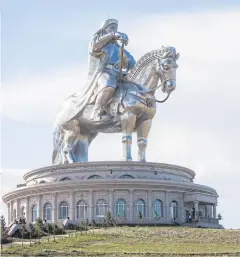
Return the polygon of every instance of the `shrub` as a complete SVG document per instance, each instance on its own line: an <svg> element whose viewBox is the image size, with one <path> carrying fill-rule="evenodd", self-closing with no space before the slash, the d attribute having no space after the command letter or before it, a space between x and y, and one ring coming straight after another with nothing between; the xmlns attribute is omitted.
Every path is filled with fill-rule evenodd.
<svg viewBox="0 0 240 257"><path fill-rule="evenodd" d="M53 225L49 223L47 223L45 230L46 232L51 234L53 231Z"/></svg>
<svg viewBox="0 0 240 257"><path fill-rule="evenodd" d="M112 217L110 211L107 211L105 215L105 218L104 218L102 226L107 228L108 227L114 226L116 223L116 222Z"/></svg>
<svg viewBox="0 0 240 257"><path fill-rule="evenodd" d="M56 235L61 234L65 231L64 230L56 225L55 223L53 226L52 233Z"/></svg>
<svg viewBox="0 0 240 257"><path fill-rule="evenodd" d="M76 230L76 225L72 224L68 224L65 228L65 229L70 230Z"/></svg>
<svg viewBox="0 0 240 257"><path fill-rule="evenodd" d="M0 217L0 221L1 237L1 247L2 249L2 244L9 243L12 241L12 240L7 237L7 230L6 225L5 218L2 214Z"/></svg>

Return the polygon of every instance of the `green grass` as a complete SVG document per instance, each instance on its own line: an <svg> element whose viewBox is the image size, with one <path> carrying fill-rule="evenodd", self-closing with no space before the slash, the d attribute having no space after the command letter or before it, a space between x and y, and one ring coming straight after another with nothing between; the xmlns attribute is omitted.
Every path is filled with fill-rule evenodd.
<svg viewBox="0 0 240 257"><path fill-rule="evenodd" d="M162 256L240 256L240 230L224 230L200 229L177 227L122 227L118 228L101 229L89 232L70 237L58 238L55 243L52 238L49 244L46 239L33 246L26 245L22 246L13 244L13 247L3 247L2 256L89 256L96 257L101 256L114 257L130 257L147 256L151 257Z"/></svg>

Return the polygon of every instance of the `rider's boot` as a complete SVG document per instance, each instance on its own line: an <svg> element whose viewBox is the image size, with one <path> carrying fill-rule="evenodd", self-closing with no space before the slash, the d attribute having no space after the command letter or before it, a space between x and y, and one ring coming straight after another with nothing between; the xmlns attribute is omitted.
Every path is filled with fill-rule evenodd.
<svg viewBox="0 0 240 257"><path fill-rule="evenodd" d="M100 91L97 97L93 111L93 117L92 117L94 121L102 121L109 120L114 117L113 116L105 112L105 108L112 98L113 95L115 91L115 88L110 87L106 87Z"/></svg>

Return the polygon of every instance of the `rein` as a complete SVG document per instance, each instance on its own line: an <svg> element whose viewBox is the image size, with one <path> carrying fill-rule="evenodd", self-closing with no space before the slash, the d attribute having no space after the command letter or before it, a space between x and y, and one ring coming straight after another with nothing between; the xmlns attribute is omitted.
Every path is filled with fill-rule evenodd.
<svg viewBox="0 0 240 257"><path fill-rule="evenodd" d="M158 100L156 99L152 101L159 103L163 103L168 100L169 97L172 91L171 90L163 100ZM153 89L150 91L154 91L159 88L163 86L166 81L167 83L168 79L167 79L165 80L160 84L158 85Z"/></svg>
<svg viewBox="0 0 240 257"><path fill-rule="evenodd" d="M153 101L159 103L164 103L166 100L167 102L167 100L169 97L172 91L168 93L165 99L161 100L157 100L157 99Z"/></svg>

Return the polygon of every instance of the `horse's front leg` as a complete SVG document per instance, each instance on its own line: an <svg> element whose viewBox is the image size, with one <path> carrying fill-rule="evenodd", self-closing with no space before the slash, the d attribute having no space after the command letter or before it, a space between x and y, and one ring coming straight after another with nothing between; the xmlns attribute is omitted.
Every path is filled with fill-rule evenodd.
<svg viewBox="0 0 240 257"><path fill-rule="evenodd" d="M132 113L127 111L122 115L121 120L122 139L123 151L123 160L126 161L132 161L131 147L132 143L132 133L135 127L136 121L136 115L135 115Z"/></svg>
<svg viewBox="0 0 240 257"><path fill-rule="evenodd" d="M64 142L63 153L65 157L66 158L68 163L72 163L76 162L76 161L73 154L74 144L76 137L75 133L71 131L66 131L65 133Z"/></svg>
<svg viewBox="0 0 240 257"><path fill-rule="evenodd" d="M152 120L147 120L142 122L141 122L137 128L137 134L138 152L138 161L145 162L146 162L146 152L147 140L149 132L151 128Z"/></svg>
<svg viewBox="0 0 240 257"><path fill-rule="evenodd" d="M72 163L76 162L76 160L74 156L74 145L76 142L79 136L80 132L80 128L77 120L72 120L74 121L69 122L67 129L66 131L65 129L63 152L68 162L68 163Z"/></svg>

